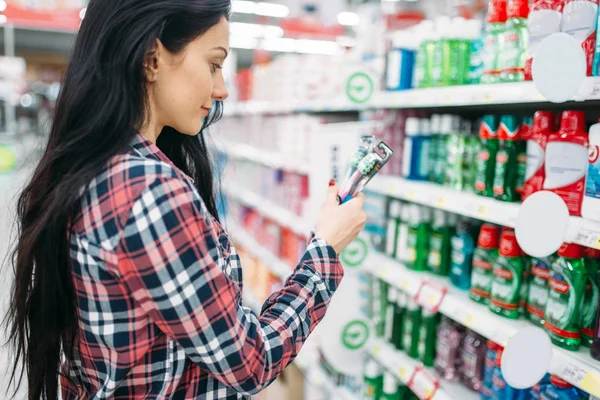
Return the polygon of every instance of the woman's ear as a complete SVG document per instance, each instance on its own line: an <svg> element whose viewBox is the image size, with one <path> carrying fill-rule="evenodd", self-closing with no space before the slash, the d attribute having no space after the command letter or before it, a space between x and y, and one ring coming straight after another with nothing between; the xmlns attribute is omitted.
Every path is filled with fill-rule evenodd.
<svg viewBox="0 0 600 400"><path fill-rule="evenodd" d="M150 50L146 56L144 60L144 67L146 78L148 82L153 83L158 79L158 73L160 64L160 60L161 54L163 47L159 40L157 39Z"/></svg>

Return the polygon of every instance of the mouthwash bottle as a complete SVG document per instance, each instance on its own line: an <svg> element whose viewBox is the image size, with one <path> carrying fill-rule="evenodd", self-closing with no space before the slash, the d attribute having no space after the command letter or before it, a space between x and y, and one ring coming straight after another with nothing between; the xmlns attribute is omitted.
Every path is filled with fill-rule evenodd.
<svg viewBox="0 0 600 400"><path fill-rule="evenodd" d="M532 258L525 253L525 252L521 250L521 257L523 266L522 283L520 287L519 310L521 315L526 315L526 308L528 293L528 287L527 283L529 279L530 272L532 263Z"/></svg>
<svg viewBox="0 0 600 400"><path fill-rule="evenodd" d="M441 136L441 125L442 115L438 114L431 115L431 122L430 126L431 130L431 134L429 158L428 159L429 163L428 167L429 173L429 182L438 182L437 172L443 170L442 166L438 167L437 163L445 163L445 159L440 159L441 153L440 155Z"/></svg>
<svg viewBox="0 0 600 400"><path fill-rule="evenodd" d="M584 251L584 262L587 274L587 279L583 301L581 305L581 337L583 346L591 347L596 336L594 330L598 321L597 322L598 305L600 300L599 295L598 272L598 254L600 251L594 249L586 248Z"/></svg>
<svg viewBox="0 0 600 400"><path fill-rule="evenodd" d="M534 116L533 125L531 133L528 137L522 138L527 141L527 160L526 179L524 187L524 192L522 196L523 201L532 194L538 191L542 190L545 177L545 160L546 148L549 136L554 132L555 128L556 118L553 113L545 111L537 111Z"/></svg>
<svg viewBox="0 0 600 400"><path fill-rule="evenodd" d="M545 310L548 298L549 286L550 266L554 259L554 257L549 257L547 258L532 258L531 270L528 281L528 292L526 310L526 314L529 320L536 325L543 327L544 323Z"/></svg>
<svg viewBox="0 0 600 400"><path fill-rule="evenodd" d="M389 287L388 291L386 311L386 315L384 325L385 326L384 337L389 343L393 344L393 332L395 324L395 318L397 305L398 291L393 287Z"/></svg>
<svg viewBox="0 0 600 400"><path fill-rule="evenodd" d="M408 227L408 256L405 262L406 267L412 270L425 272L428 258L430 224L431 220L431 209L413 204L410 207L410 215Z"/></svg>
<svg viewBox="0 0 600 400"><path fill-rule="evenodd" d="M500 71L501 73L500 57L503 47L505 24L507 20L507 5L506 0L491 0L488 7L487 24L485 31L485 37L483 55L484 71L481 83L496 83L500 81Z"/></svg>
<svg viewBox="0 0 600 400"><path fill-rule="evenodd" d="M479 84L483 73L483 53L484 45L482 33L482 23L478 20L468 20L467 23L468 36L471 42L470 65L467 83L470 84Z"/></svg>
<svg viewBox="0 0 600 400"><path fill-rule="evenodd" d="M496 363L497 353L501 348L501 346L491 340L487 340L487 346L484 357L484 363L482 385L481 392L481 396L482 400L488 400L491 398L493 387L493 376L494 370Z"/></svg>
<svg viewBox="0 0 600 400"><path fill-rule="evenodd" d="M385 329L385 322L387 306L387 295L388 291L387 284L381 280L373 277L371 280L371 315L372 322L374 326L376 337L384 337Z"/></svg>
<svg viewBox="0 0 600 400"><path fill-rule="evenodd" d="M576 400L580 399L579 393L576 388L569 383L559 377L555 375L551 375L550 380L550 384L546 385L543 392L542 391L541 399L546 400Z"/></svg>
<svg viewBox="0 0 600 400"><path fill-rule="evenodd" d="M382 392L383 380L382 368L373 359L369 359L366 364L364 372L364 381L363 400L379 400Z"/></svg>
<svg viewBox="0 0 600 400"><path fill-rule="evenodd" d="M486 348L485 343L485 338L475 332L468 330L463 340L461 348L461 362L462 368L459 369L460 373L460 381L468 388L474 391L480 391L482 387L482 381Z"/></svg>
<svg viewBox="0 0 600 400"><path fill-rule="evenodd" d="M451 258L451 239L453 235L457 220L457 216L453 214L449 214L436 208L433 212L433 218L429 240L429 254L427 268L428 271L441 276L448 276L450 270Z"/></svg>
<svg viewBox="0 0 600 400"><path fill-rule="evenodd" d="M499 227L489 224L484 224L481 228L478 240L477 247L474 252L471 279L471 286L469 296L472 300L485 305L489 304L493 274L493 266L498 256Z"/></svg>
<svg viewBox="0 0 600 400"><path fill-rule="evenodd" d="M524 194L527 175L528 162L527 145L528 141L532 134L533 117L523 117L520 129L520 139L517 143L517 171L516 190L518 198L522 199Z"/></svg>
<svg viewBox="0 0 600 400"><path fill-rule="evenodd" d="M396 249L398 232L400 225L400 221L402 204L399 200L390 199L388 206L387 228L386 233L386 255L392 258L396 258Z"/></svg>
<svg viewBox="0 0 600 400"><path fill-rule="evenodd" d="M460 118L454 118L450 134L447 138L447 162L445 168L446 168L445 185L456 190L462 190L463 186L463 158L465 151L465 134L462 132L463 122Z"/></svg>
<svg viewBox="0 0 600 400"><path fill-rule="evenodd" d="M404 393L407 389L407 387L403 385L399 387L399 383L394 376L394 375L386 371L383 376L383 388L382 393L379 400L399 400Z"/></svg>
<svg viewBox="0 0 600 400"><path fill-rule="evenodd" d="M587 274L583 259L583 247L578 245L565 243L558 251L559 258L551 265L549 296L545 311L545 328L553 343L568 350L578 350L581 342L580 331L580 306L585 293Z"/></svg>
<svg viewBox="0 0 600 400"><path fill-rule="evenodd" d="M434 365L434 361L436 354L437 330L440 319L439 314L425 308L422 311L421 324L419 332L418 355L419 360L427 367L431 367Z"/></svg>
<svg viewBox="0 0 600 400"><path fill-rule="evenodd" d="M444 114L441 119L440 135L438 145L438 161L436 164L436 170L435 175L436 179L435 183L442 184L446 184L447 176L449 175L448 170L449 170L448 165L450 156L449 151L449 146L450 138L455 128L460 125L460 117L454 115ZM457 154L453 153L452 156L456 158Z"/></svg>
<svg viewBox="0 0 600 400"><path fill-rule="evenodd" d="M412 358L417 359L419 354L418 350L421 321L421 309L417 303L412 298L408 298L406 311L404 317L403 326L404 324L403 348L407 355Z"/></svg>
<svg viewBox="0 0 600 400"><path fill-rule="evenodd" d="M496 163L495 176L493 188L495 198L502 201L513 202L518 200L518 196L516 191L518 171L517 162L518 155L520 151L519 130L521 121L515 116L502 116L500 120L498 137L499 139L499 149L496 156Z"/></svg>
<svg viewBox="0 0 600 400"><path fill-rule="evenodd" d="M435 37L434 21L426 20L419 25L419 44L415 59L415 67L413 76L414 80L414 87L421 88L432 87L431 81L432 75L431 76L432 61L432 53L436 44L437 40Z"/></svg>
<svg viewBox="0 0 600 400"><path fill-rule="evenodd" d="M479 137L480 138L476 164L476 169L475 192L480 195L487 197L493 197L494 192L493 189L496 160L499 144L498 137L499 120L497 116L491 115L485 115L480 126Z"/></svg>
<svg viewBox="0 0 600 400"><path fill-rule="evenodd" d="M397 302L394 311L394 324L392 332L392 343L397 350L403 350L404 321L407 310L407 296L403 291L398 291Z"/></svg>
<svg viewBox="0 0 600 400"><path fill-rule="evenodd" d="M458 224L456 232L452 239L452 261L450 275L450 280L454 286L462 290L469 290L471 278L471 268L474 250L475 248L475 242L470 231L471 227L468 221L462 219Z"/></svg>
<svg viewBox="0 0 600 400"><path fill-rule="evenodd" d="M478 135L478 128L476 133L473 126L479 126L466 119L461 126L461 131L464 136L464 151L462 160L463 164L462 169L462 191L474 192L477 172L476 162L477 162L479 140Z"/></svg>
<svg viewBox="0 0 600 400"><path fill-rule="evenodd" d="M464 328L446 316L442 316L442 320L437 332L437 351L434 363L437 374L442 378L446 380L453 380L457 373L457 368L459 361L460 347L464 334Z"/></svg>
<svg viewBox="0 0 600 400"><path fill-rule="evenodd" d="M523 263L521 255L521 250L518 245L515 234L513 229L508 228L504 228L500 242L499 256L494 266L490 303L489 307L492 312L510 319L519 319L519 304L521 293L521 285L525 284L523 281Z"/></svg>
<svg viewBox="0 0 600 400"><path fill-rule="evenodd" d="M471 43L468 37L467 26L467 22L464 18L456 17L448 24L443 25L442 40L443 69L442 74L442 86L450 86L463 85L467 83L470 65Z"/></svg>
<svg viewBox="0 0 600 400"><path fill-rule="evenodd" d="M524 70L527 58L528 40L528 30L529 0L508 0L507 13L508 18L505 27L503 42L503 48L500 57L501 70L500 79L503 82L509 82L522 81L525 79Z"/></svg>

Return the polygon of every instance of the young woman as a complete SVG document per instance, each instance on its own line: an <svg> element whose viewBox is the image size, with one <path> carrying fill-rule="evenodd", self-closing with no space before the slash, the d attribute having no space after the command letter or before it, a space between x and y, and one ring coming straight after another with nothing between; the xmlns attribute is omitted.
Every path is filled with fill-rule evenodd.
<svg viewBox="0 0 600 400"><path fill-rule="evenodd" d="M10 338L16 352L12 379L20 383L19 363L24 363L30 399L57 399L60 385L63 399L232 399L248 397L266 387L290 364L315 326L320 322L344 273L336 255L359 234L365 223L362 197L337 207L335 184L331 186L312 242L283 288L268 299L259 318L242 305L242 270L236 251L217 219L211 167L202 131L220 115L220 102L228 96L220 69L228 53L229 0L91 0L78 36L58 104L49 143L41 161L18 203L19 237L14 256L15 284L8 318Z"/></svg>

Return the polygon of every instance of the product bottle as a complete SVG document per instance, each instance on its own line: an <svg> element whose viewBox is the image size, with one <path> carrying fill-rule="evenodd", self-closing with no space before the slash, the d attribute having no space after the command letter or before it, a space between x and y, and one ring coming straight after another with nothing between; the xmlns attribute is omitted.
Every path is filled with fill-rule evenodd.
<svg viewBox="0 0 600 400"><path fill-rule="evenodd" d="M496 360L492 378L492 391L491 400L519 400L524 399L524 395L526 395L526 390L519 390L512 387L506 382L501 371L501 361L503 350L503 348L498 348L496 356Z"/></svg>
<svg viewBox="0 0 600 400"><path fill-rule="evenodd" d="M469 296L472 300L482 304L489 304L493 274L493 265L498 257L498 245L499 229L497 226L489 224L482 225L478 240L477 247L474 252L471 279L471 286Z"/></svg>
<svg viewBox="0 0 600 400"><path fill-rule="evenodd" d="M380 366L373 360L369 359L366 364L364 372L364 383L363 400L378 400L381 396L383 381L382 370Z"/></svg>
<svg viewBox="0 0 600 400"><path fill-rule="evenodd" d="M482 76L484 67L483 62L483 55L484 43L482 33L482 25L481 21L475 20L466 21L468 25L468 37L471 43L470 64L467 82L469 84L479 84Z"/></svg>
<svg viewBox="0 0 600 400"><path fill-rule="evenodd" d="M371 313L372 321L375 328L376 337L384 337L385 329L385 322L387 307L387 284L379 279L372 277L371 280L371 304L372 308Z"/></svg>
<svg viewBox="0 0 600 400"><path fill-rule="evenodd" d="M401 209L400 219L398 229L396 249L396 259L406 265L415 262L416 254L412 253L409 248L409 226L415 217L413 213L415 209L416 205L412 204L404 204Z"/></svg>
<svg viewBox="0 0 600 400"><path fill-rule="evenodd" d="M449 26L450 30L448 37L449 50L448 67L447 72L444 77L444 86L448 86L463 85L467 83L469 73L471 49L471 43L468 37L468 23L464 18L458 17L453 19Z"/></svg>
<svg viewBox="0 0 600 400"><path fill-rule="evenodd" d="M597 323L598 304L600 300L599 296L598 269L598 264L600 260L600 251L589 248L584 248L584 262L587 274L587 280L583 300L581 306L581 337L583 346L591 347L595 337L594 329Z"/></svg>
<svg viewBox="0 0 600 400"><path fill-rule="evenodd" d="M589 148L587 174L585 188L585 194L582 205L582 216L586 219L597 221L600 221L600 147L600 122L591 126L589 136Z"/></svg>
<svg viewBox="0 0 600 400"><path fill-rule="evenodd" d="M447 138L447 162L445 166L446 171L445 184L451 188L459 191L463 189L463 156L465 153L465 136L462 131L463 121L458 117L453 119L453 124L451 128L450 134Z"/></svg>
<svg viewBox="0 0 600 400"><path fill-rule="evenodd" d="M554 192L565 201L571 215L580 216L584 190L586 172L588 165L588 136L585 129L585 113L580 111L564 111L562 117L560 131L550 136L548 140L545 165L546 177L544 184L544 189Z"/></svg>
<svg viewBox="0 0 600 400"><path fill-rule="evenodd" d="M528 319L535 324L543 327L544 323L544 314L548 298L549 286L550 266L554 258L532 258L532 264L528 282L528 291L527 304L526 308Z"/></svg>
<svg viewBox="0 0 600 400"><path fill-rule="evenodd" d="M519 305L521 293L521 285L525 284L523 281L523 263L519 246L513 229L508 228L504 228L500 242L499 257L494 265L490 304L489 307L492 312L507 318L518 319L519 315Z"/></svg>
<svg viewBox="0 0 600 400"><path fill-rule="evenodd" d="M407 118L405 128L405 135L403 155L403 165L402 170L404 178L411 180L427 180L428 176L428 161L430 136L420 130L425 125L420 123L419 119L415 118Z"/></svg>
<svg viewBox="0 0 600 400"><path fill-rule="evenodd" d="M397 298L396 306L394 309L394 325L392 333L392 342L394 346L397 350L403 350L404 323L406 311L407 303L407 295L403 292L399 290Z"/></svg>
<svg viewBox="0 0 600 400"><path fill-rule="evenodd" d="M498 150L498 135L499 119L493 115L486 115L483 118L480 128L479 136L480 138L479 149L476 162L476 175L475 190L477 194L488 197L493 197L493 187L496 161L496 157Z"/></svg>
<svg viewBox="0 0 600 400"><path fill-rule="evenodd" d="M408 257L404 261L407 268L417 271L425 271L428 259L429 237L431 217L431 209L413 204L410 207L410 215L408 230Z"/></svg>
<svg viewBox="0 0 600 400"><path fill-rule="evenodd" d="M528 20L529 43L527 51L527 59L525 69L525 80L532 80L532 67L533 57L540 43L548 36L561 31L562 11L564 4L564 0L534 0L531 9Z"/></svg>
<svg viewBox="0 0 600 400"><path fill-rule="evenodd" d="M507 11L507 20L504 33L503 42L503 49L500 56L501 71L500 80L504 82L524 81L524 70L527 57L528 41L528 33L527 20L529 13L529 0L508 0Z"/></svg>
<svg viewBox="0 0 600 400"><path fill-rule="evenodd" d="M413 87L422 88L431 87L431 73L432 61L430 53L434 44L433 36L434 34L434 25L433 21L425 20L419 26L420 31L418 37L419 45L416 54L415 65L415 69L413 73L414 83Z"/></svg>
<svg viewBox="0 0 600 400"><path fill-rule="evenodd" d="M527 154L527 142L532 134L533 117L523 117L519 133L520 135L520 139L517 143L518 148L517 155L517 173L516 192L520 200L523 196L525 183L527 174L527 165L528 161Z"/></svg>
<svg viewBox="0 0 600 400"><path fill-rule="evenodd" d="M550 384L545 386L544 390L542 393L541 398L544 400L579 400L580 398L579 394L576 388L556 375L551 375L550 380Z"/></svg>
<svg viewBox="0 0 600 400"><path fill-rule="evenodd" d="M435 369L439 376L446 380L453 380L457 373L457 366L459 359L460 344L464 335L462 327L444 315L437 331L437 351L435 361Z"/></svg>
<svg viewBox="0 0 600 400"><path fill-rule="evenodd" d="M527 165L525 182L523 194L523 201L532 194L538 191L542 190L545 177L545 158L546 148L549 136L554 132L556 119L554 113L543 111L537 111L534 116L532 132L529 138L524 138L527 142Z"/></svg>
<svg viewBox="0 0 600 400"><path fill-rule="evenodd" d="M490 399L492 394L493 386L493 377L494 369L496 365L496 359L498 350L501 349L501 346L491 340L488 340L484 358L484 364L482 384L481 393L481 398L484 400Z"/></svg>
<svg viewBox="0 0 600 400"><path fill-rule="evenodd" d="M438 87L443 86L445 71L448 67L450 53L449 40L448 36L451 32L450 24L451 22L449 17L442 16L435 19L435 32L432 36L432 44L428 49L428 55L431 60L431 87Z"/></svg>
<svg viewBox="0 0 600 400"><path fill-rule="evenodd" d="M485 338L472 331L468 330L463 340L461 348L461 359L460 380L466 387L474 391L480 391L482 387L485 354L486 350L485 342Z"/></svg>
<svg viewBox="0 0 600 400"><path fill-rule="evenodd" d="M521 256L523 267L522 283L520 288L519 310L522 315L526 315L526 309L528 294L528 284L532 263L532 257L528 256L526 253L521 250Z"/></svg>
<svg viewBox="0 0 600 400"><path fill-rule="evenodd" d="M398 292L394 287L389 287L388 291L386 311L386 316L384 324L385 328L384 337L389 343L393 344L393 333L395 325L395 320L397 304Z"/></svg>
<svg viewBox="0 0 600 400"><path fill-rule="evenodd" d="M452 179L449 171L451 163L450 158L452 156L454 162L458 162L457 154L454 151L450 156L449 146L450 138L456 126L459 126L460 122L460 117L452 115L446 114L442 116L441 123L438 154L438 161L436 165L436 170L435 174L436 178L436 183L442 184L446 184L447 180Z"/></svg>
<svg viewBox="0 0 600 400"><path fill-rule="evenodd" d="M390 199L388 206L387 228L386 235L386 255L392 258L396 258L396 247L397 241L398 231L400 224L400 220L402 203L398 200Z"/></svg>
<svg viewBox="0 0 600 400"><path fill-rule="evenodd" d="M383 389L379 400L400 400L400 393L398 383L394 375L386 371L383 376Z"/></svg>
<svg viewBox="0 0 600 400"><path fill-rule="evenodd" d="M416 44L414 39L411 34L403 31L395 31L392 37L392 45L387 56L386 81L386 91L398 91L410 89L412 86Z"/></svg>
<svg viewBox="0 0 600 400"><path fill-rule="evenodd" d="M565 0L562 18L561 31L568 34L580 43L586 57L587 65L587 76L591 76L593 70L594 58L596 43L596 34L598 10L598 0Z"/></svg>
<svg viewBox="0 0 600 400"><path fill-rule="evenodd" d="M452 261L450 275L450 280L454 286L462 290L469 290L471 278L471 270L473 255L475 247L475 242L471 233L469 222L465 220L461 220L458 224L455 235L452 238Z"/></svg>
<svg viewBox="0 0 600 400"><path fill-rule="evenodd" d="M549 296L545 312L545 328L553 343L568 350L578 350L581 342L580 331L580 306L585 293L585 287L587 280L587 274L583 259L583 247L575 244L563 244L558 252L559 257L551 266Z"/></svg>
<svg viewBox="0 0 600 400"><path fill-rule="evenodd" d="M493 187L494 193L494 197L498 200L510 202L517 201L518 197L516 190L518 170L517 161L520 145L519 141L520 121L518 117L514 116L502 116L500 120L498 137L499 139L499 148L496 158L496 166L494 183Z"/></svg>
<svg viewBox="0 0 600 400"><path fill-rule="evenodd" d="M542 380L535 385L530 389L529 394L528 400L540 400L542 395L543 391L545 391L546 386L550 384L550 375L546 374Z"/></svg>
<svg viewBox="0 0 600 400"><path fill-rule="evenodd" d="M420 332L421 316L421 310L419 306L412 298L408 298L404 321L404 330L403 347L408 356L412 358L418 358L418 348Z"/></svg>
<svg viewBox="0 0 600 400"><path fill-rule="evenodd" d="M439 314L424 308L422 311L421 324L419 332L418 355L419 360L421 360L425 366L430 367L434 366L434 361L436 354L437 330L439 322Z"/></svg>
<svg viewBox="0 0 600 400"><path fill-rule="evenodd" d="M454 233L454 229L457 219L456 215L447 213L438 209L433 209L433 219L429 241L429 254L427 266L428 271L441 276L448 276L450 270L451 258L451 239Z"/></svg>
<svg viewBox="0 0 600 400"><path fill-rule="evenodd" d="M479 148L479 139L478 137L479 125L469 120L464 120L460 130L464 136L465 145L464 146L464 151L462 159L463 164L462 169L462 191L475 192L475 186L477 171L477 167L476 167ZM477 127L477 131L473 130L476 125Z"/></svg>
<svg viewBox="0 0 600 400"><path fill-rule="evenodd" d="M440 155L441 123L442 116L438 114L434 114L431 118L431 133L430 150L428 159L429 163L428 167L429 173L429 181L433 182L437 182L438 180L436 173L444 168L442 166L438 167L437 164L438 162L445 163L445 159L440 159L441 153Z"/></svg>
<svg viewBox="0 0 600 400"><path fill-rule="evenodd" d="M507 18L507 5L506 0L490 0L488 8L487 21L487 25L485 31L485 38L483 54L484 71L481 83L496 83L500 81L500 55L503 48L503 44L505 25Z"/></svg>

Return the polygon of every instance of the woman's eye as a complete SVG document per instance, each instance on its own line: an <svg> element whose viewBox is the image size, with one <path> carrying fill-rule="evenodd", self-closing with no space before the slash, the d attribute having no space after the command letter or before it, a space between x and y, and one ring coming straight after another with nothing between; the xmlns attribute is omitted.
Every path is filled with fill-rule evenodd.
<svg viewBox="0 0 600 400"><path fill-rule="evenodd" d="M222 69L222 65L213 63L212 65L213 69L213 73L217 73L216 72L218 69Z"/></svg>

